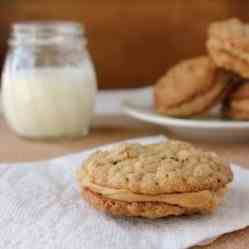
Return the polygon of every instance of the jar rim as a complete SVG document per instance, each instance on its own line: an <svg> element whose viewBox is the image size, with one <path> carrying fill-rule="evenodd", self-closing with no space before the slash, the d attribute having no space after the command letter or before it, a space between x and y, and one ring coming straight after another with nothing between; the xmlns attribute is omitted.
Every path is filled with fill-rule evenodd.
<svg viewBox="0 0 249 249"><path fill-rule="evenodd" d="M58 21L27 21L14 23L12 26L12 30L14 33L23 32L36 32L57 31L61 32L65 34L84 34L85 32L84 26L78 22L70 21L62 21L56 20Z"/></svg>
<svg viewBox="0 0 249 249"><path fill-rule="evenodd" d="M85 30L83 25L77 22L71 21L27 21L23 22L17 22L12 25L12 33L11 37L9 41L10 44L16 44L22 42L26 42L31 43L33 42L42 44L44 43L48 43L52 41L62 41L66 38L84 38L85 34Z"/></svg>

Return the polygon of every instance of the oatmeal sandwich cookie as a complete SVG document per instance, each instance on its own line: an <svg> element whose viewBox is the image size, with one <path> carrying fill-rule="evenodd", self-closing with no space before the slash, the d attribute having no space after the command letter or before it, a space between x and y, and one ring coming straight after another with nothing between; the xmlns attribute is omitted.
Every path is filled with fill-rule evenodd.
<svg viewBox="0 0 249 249"><path fill-rule="evenodd" d="M233 176L230 168L219 158L213 153L205 152L195 148L190 144L177 141L170 141L166 143L148 145L132 144L124 144L107 151L99 151L92 155L84 164L77 174L82 196L94 207L117 216L137 216L151 218L156 218L170 216L185 215L197 213L208 213L214 210L223 198L227 188L227 184L232 181Z"/></svg>
<svg viewBox="0 0 249 249"><path fill-rule="evenodd" d="M194 115L201 114L207 111L217 103L222 98L230 80L230 74L221 69L218 69L214 63L206 56L199 57L183 61L173 67L158 81L154 87L154 101L156 110L160 113L166 115L180 117L188 117Z"/></svg>
<svg viewBox="0 0 249 249"><path fill-rule="evenodd" d="M232 71L245 78L249 78L249 25L241 22L241 21L235 18L216 22L210 24L208 31L208 39L206 44L209 54L216 64L218 66Z"/></svg>
<svg viewBox="0 0 249 249"><path fill-rule="evenodd" d="M228 97L224 103L224 107L223 111L225 116L236 120L249 120L249 81L247 81L238 86Z"/></svg>

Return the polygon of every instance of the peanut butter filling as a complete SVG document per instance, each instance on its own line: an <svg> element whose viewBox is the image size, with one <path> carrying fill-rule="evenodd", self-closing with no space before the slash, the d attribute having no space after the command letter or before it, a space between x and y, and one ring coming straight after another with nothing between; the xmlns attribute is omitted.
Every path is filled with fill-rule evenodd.
<svg viewBox="0 0 249 249"><path fill-rule="evenodd" d="M107 198L120 201L133 202L159 202L166 203L171 205L175 205L187 208L211 208L216 206L222 199L226 191L226 187L218 189L217 191L203 190L204 191L186 193L164 194L154 195L138 194L125 189L116 189L100 186L93 183L87 178L89 177L84 176L79 179L80 183L83 188L87 188L94 192L102 195Z"/></svg>

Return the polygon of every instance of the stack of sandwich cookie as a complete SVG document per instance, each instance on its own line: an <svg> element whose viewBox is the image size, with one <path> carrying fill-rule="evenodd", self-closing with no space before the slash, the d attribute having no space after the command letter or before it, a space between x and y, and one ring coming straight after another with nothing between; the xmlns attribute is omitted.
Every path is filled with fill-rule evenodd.
<svg viewBox="0 0 249 249"><path fill-rule="evenodd" d="M227 184L232 181L233 176L231 170L216 154L202 151L185 142L174 141L170 141L166 143L148 145L132 144L126 144L119 146L107 151L99 151L92 155L84 164L77 174L82 195L90 204L96 208L118 216L138 216L150 218L156 218L174 215L187 215L197 213L209 213L213 211L221 201L227 189Z"/></svg>
<svg viewBox="0 0 249 249"><path fill-rule="evenodd" d="M221 114L225 117L237 120L249 120L248 96L244 97L248 87L242 84L248 84L249 78L249 24L244 23L234 17L227 20L214 22L209 25L206 45L208 54L205 56L185 60L177 64L167 71L164 76L157 81L154 87L154 100L155 108L159 113L164 115L184 118L199 115L204 116L215 104L220 103L223 111ZM243 100L240 100L241 92L243 92ZM238 92L235 91L239 88Z"/></svg>
<svg viewBox="0 0 249 249"><path fill-rule="evenodd" d="M239 120L249 120L249 81L248 83L249 75L249 25L242 22L235 18L233 18L228 20L212 23L209 28L208 33L207 48L210 56L218 67L224 68L233 72L237 74L240 78L240 82L237 82L237 85L231 93L226 99L223 106L223 112L224 116L232 119Z"/></svg>

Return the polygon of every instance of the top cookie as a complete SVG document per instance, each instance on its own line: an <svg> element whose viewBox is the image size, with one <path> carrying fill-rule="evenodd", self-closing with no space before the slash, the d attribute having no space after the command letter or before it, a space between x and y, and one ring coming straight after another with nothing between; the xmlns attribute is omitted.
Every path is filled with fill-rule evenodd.
<svg viewBox="0 0 249 249"><path fill-rule="evenodd" d="M219 66L232 71L246 78L249 78L249 25L243 23L236 18L232 18L224 21L215 22L210 25L208 31L207 49L214 62Z"/></svg>
<svg viewBox="0 0 249 249"><path fill-rule="evenodd" d="M158 101L161 106L163 101L164 108L176 106L187 100L191 99L197 95L201 93L205 92L212 87L215 82L213 81L214 75L217 69L214 63L206 56L202 56L183 61L173 67L156 83L154 92L155 94L155 101Z"/></svg>
<svg viewBox="0 0 249 249"><path fill-rule="evenodd" d="M92 183L105 187L120 189L125 189L135 193L156 195L166 193L179 193L206 190L216 190L223 187L232 180L232 173L229 167L213 153L205 152L195 148L191 144L175 141L170 141L166 143L149 145L131 144L125 144L112 149L108 151L99 151L92 155L84 164L84 166L79 173L82 176L87 176Z"/></svg>

